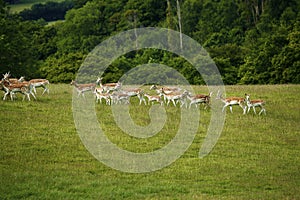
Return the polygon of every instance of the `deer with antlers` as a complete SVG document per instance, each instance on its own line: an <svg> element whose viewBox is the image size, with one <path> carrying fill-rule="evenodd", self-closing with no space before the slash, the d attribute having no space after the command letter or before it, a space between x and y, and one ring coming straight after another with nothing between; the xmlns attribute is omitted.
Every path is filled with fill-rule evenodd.
<svg viewBox="0 0 300 200"><path fill-rule="evenodd" d="M1 84L1 89L5 91L5 93L3 99L4 100L6 100L7 95L10 94L10 97L13 102L14 96L15 98L15 93L20 93L24 95L23 100L24 100L26 96L27 98L30 102L30 93L36 100L36 98L32 91L33 86L28 82L11 82L9 81L12 80L14 81L14 79L10 79L10 73L5 73L7 74L4 74L0 84Z"/></svg>
<svg viewBox="0 0 300 200"><path fill-rule="evenodd" d="M259 113L260 116L262 112L266 115L266 111L264 107L265 103L265 101L260 99L252 100L250 100L250 96L249 94L245 94L245 97L248 108L247 112L248 114L251 108L252 107L255 114L257 114L256 111L255 107L260 107L261 109L261 111Z"/></svg>
<svg viewBox="0 0 300 200"><path fill-rule="evenodd" d="M19 79L15 78L8 78L9 83L13 84L24 83L29 83L32 87L33 92L36 94L37 94L36 89L37 88L41 87L45 89L44 90L42 94L43 95L46 91L49 95L49 90L47 86L48 84L49 86L49 81L46 79L32 79L28 81L25 81L25 77L23 76L22 75ZM10 72L9 72L4 75L5 76L9 77L10 76Z"/></svg>
<svg viewBox="0 0 300 200"><path fill-rule="evenodd" d="M6 80L1 80L1 86L5 92L3 99L4 100L6 100L7 95L10 94L10 97L12 101L13 101L15 93L20 93L24 95L23 100L23 102L26 96L29 102L30 100L30 94L36 99L35 95L31 92L31 85L27 83L21 83L11 84Z"/></svg>

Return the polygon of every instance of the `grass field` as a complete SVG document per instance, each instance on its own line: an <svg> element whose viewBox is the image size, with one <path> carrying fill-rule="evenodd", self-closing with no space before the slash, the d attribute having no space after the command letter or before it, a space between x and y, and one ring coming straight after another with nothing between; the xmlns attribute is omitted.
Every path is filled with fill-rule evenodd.
<svg viewBox="0 0 300 200"><path fill-rule="evenodd" d="M60 2L64 0L20 0L18 3L9 5L10 9L10 12L14 13L18 13L25 9L27 9L31 8L32 5L40 3L45 3L49 1L56 2Z"/></svg>
<svg viewBox="0 0 300 200"><path fill-rule="evenodd" d="M0 166L1 170L0 199L300 199L300 189L300 85L226 86L227 96L242 96L246 93L250 93L253 98L261 98L267 101L266 108L267 116L258 116L251 113L243 116L240 107L235 107L233 115L227 111L225 125L221 136L212 152L202 159L198 158L199 149L204 138L210 117L210 111L201 109L201 118L198 132L190 148L177 160L169 166L155 172L136 174L122 172L109 168L97 160L87 151L75 129L72 112L72 89L70 85L64 84L51 84L50 89L50 94L42 96L39 90L38 100L29 102L19 99L13 102L0 100L0 131L1 141ZM96 109L100 124L107 133L108 138L120 147L131 151L144 152L163 147L174 135L176 130L171 125L165 128L163 133L148 139L136 139L128 136L120 131L111 118L110 106L97 104ZM134 101L135 105L131 107L132 116L136 123L142 125L149 123L149 117L142 114L148 111L149 106L138 106ZM176 125L177 108L167 107L171 121ZM196 87L197 91L206 92L204 87Z"/></svg>

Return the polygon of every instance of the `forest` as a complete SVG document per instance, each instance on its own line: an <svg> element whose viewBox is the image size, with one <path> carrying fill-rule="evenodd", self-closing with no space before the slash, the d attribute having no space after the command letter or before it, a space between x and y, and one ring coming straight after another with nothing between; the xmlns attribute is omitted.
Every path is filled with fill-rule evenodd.
<svg viewBox="0 0 300 200"><path fill-rule="evenodd" d="M46 78L52 83L68 83L74 78L81 64L89 53L100 43L111 36L126 30L143 27L162 27L179 31L195 40L207 50L219 69L225 84L300 84L300 16L299 12L300 4L297 0L164 0L68 0L60 2L49 2L45 4L37 4L19 13L12 13L9 6L16 1L0 0L0 73L3 74L9 71L15 77L24 76L28 79L37 77ZM186 77L191 84L204 84L202 78L195 75L193 67L182 58L162 50L152 49L144 49L123 55L114 61L104 74L104 81L116 81L126 72L138 65L148 63L159 63L167 65L175 69Z"/></svg>

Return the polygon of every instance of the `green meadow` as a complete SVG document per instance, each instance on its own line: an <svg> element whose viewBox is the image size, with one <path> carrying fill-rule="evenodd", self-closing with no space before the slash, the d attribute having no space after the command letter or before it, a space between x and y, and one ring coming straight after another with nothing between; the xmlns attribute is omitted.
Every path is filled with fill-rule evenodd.
<svg viewBox="0 0 300 200"><path fill-rule="evenodd" d="M210 154L203 158L198 157L199 150L207 132L211 111L200 106L200 119L197 134L192 144L182 156L170 165L158 171L137 174L118 171L105 165L92 156L82 142L75 128L72 110L72 87L67 84L49 84L50 94L41 96L42 91L38 90L37 101L22 101L21 95L14 101L0 99L0 134L1 138L0 147L0 177L0 199L248 199L298 199L300 195L300 85L274 85L226 86L226 96L242 96L246 93L251 94L252 99L265 99L267 115L254 115L252 109L248 115L242 115L241 107L233 107L233 114L227 109L225 122L221 136ZM178 126L180 108L172 105L166 108L167 117L166 124L160 133L148 139L138 139L124 133L116 124L113 118L111 108L103 103L94 105L99 123L109 139L123 149L134 152L147 152L162 148L175 136ZM151 122L148 114L150 106L138 106L138 99L132 99L130 107L130 113L135 123L144 126ZM206 87L200 86L195 86L195 90L199 93L207 93Z"/></svg>
<svg viewBox="0 0 300 200"><path fill-rule="evenodd" d="M30 9L32 5L40 3L45 3L49 1L51 0L49 0L19 0L21 1L17 1L19 2L15 4L11 4L7 6L11 8L10 9L11 13L18 13L25 9ZM60 2L64 0L52 0L50 1L55 2Z"/></svg>

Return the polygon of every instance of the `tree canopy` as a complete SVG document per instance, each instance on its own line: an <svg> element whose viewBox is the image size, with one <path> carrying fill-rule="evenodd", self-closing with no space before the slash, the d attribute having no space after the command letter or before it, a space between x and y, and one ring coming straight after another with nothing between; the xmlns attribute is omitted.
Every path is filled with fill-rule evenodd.
<svg viewBox="0 0 300 200"><path fill-rule="evenodd" d="M143 27L159 27L170 28L188 35L201 44L209 53L215 62L226 84L263 84L300 83L300 16L299 12L300 4L297 0L186 0L146 0L142 1L130 0L76 0L57 3L35 4L32 8L16 14L10 13L8 4L0 0L0 58L1 62L0 73L11 72L14 76L39 77L46 77L52 82L68 82L73 79L82 62L91 50L104 40L122 31ZM160 63L172 67L184 75L191 84L204 84L200 75L196 73L194 68L182 58L166 51L151 49L146 49L129 53L117 59L108 69L103 80L110 81L117 80L127 71L141 64L150 63ZM58 19L64 20L51 24L46 22ZM177 17L180 4L180 18ZM5 1L12 4L18 1Z"/></svg>

